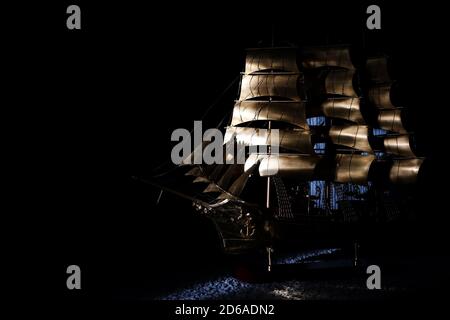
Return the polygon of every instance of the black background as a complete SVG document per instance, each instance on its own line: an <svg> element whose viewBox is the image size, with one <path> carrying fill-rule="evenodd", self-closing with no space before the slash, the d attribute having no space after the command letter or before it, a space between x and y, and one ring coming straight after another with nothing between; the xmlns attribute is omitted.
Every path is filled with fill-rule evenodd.
<svg viewBox="0 0 450 320"><path fill-rule="evenodd" d="M178 281L221 263L212 226L190 212L188 203L168 197L159 208L154 206L158 191L134 182L130 176L148 176L155 167L169 158L171 149L170 134L176 127L190 128L243 68L244 49L270 43L273 24L276 44L353 43L360 46L363 40L367 50L387 52L395 62L399 80L408 94L407 106L414 116L419 140L433 164L423 194L421 224L417 238L422 246L417 249L422 254L434 254L443 248L447 227L445 160L443 154L446 149L446 84L447 65L445 44L447 36L442 5L378 3L382 11L382 30L365 30L367 3L331 2L318 1L233 3L229 2L143 4L129 1L117 2L60 1L54 4L21 5L13 11L18 14L8 26L7 38L11 40L12 56L7 60L12 70L10 82L13 98L9 108L18 124L11 131L18 169L13 170L21 192L13 210L21 232L16 235L25 245L14 252L32 264L37 262L44 269L43 286L50 293L68 300L117 297L131 289L153 291L165 286L176 286ZM71 264L80 264L83 274L83 291L70 293L65 286L65 268ZM68 4L79 4L82 12L82 30L66 30L66 10ZM231 109L236 87L215 108L209 124L214 125L218 115Z"/></svg>

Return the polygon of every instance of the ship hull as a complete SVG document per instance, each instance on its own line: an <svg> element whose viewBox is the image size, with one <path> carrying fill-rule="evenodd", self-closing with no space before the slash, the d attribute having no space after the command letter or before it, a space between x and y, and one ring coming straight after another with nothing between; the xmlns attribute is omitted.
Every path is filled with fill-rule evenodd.
<svg viewBox="0 0 450 320"><path fill-rule="evenodd" d="M322 248L333 246L346 246L350 245L355 241L364 241L385 235L388 230L395 229L396 221L377 223L368 223L359 221L349 222L337 221L332 217L323 217L297 216L295 219L287 220L272 218L254 224L255 229L251 236L248 236L242 224L232 222L228 219L217 217L209 217L214 223L222 241L222 247L225 253L230 254L243 254L254 251L264 251L266 247L281 248L305 249L312 248Z"/></svg>

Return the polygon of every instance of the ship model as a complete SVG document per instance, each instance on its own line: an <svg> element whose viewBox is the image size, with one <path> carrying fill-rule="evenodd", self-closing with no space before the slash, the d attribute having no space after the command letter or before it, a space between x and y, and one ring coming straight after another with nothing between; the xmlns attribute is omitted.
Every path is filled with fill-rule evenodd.
<svg viewBox="0 0 450 320"><path fill-rule="evenodd" d="M419 156L412 131L407 125L407 109L396 100L397 82L392 79L388 57L384 55L366 57L356 54L350 45L328 45L302 48L286 47L275 47L247 49L245 67L240 76L238 99L223 114L228 114L229 123L224 129L224 163L210 164L193 164L191 154L174 170L161 174L150 182L165 190L191 200L196 211L212 220L218 231L224 250L231 253L241 253L261 249L270 253L272 249L287 243L319 242L340 235L351 239L375 226L389 225L408 215L411 191L419 181L425 158ZM229 152L240 145L245 163L238 163ZM278 150L273 153L274 130L277 130Z"/></svg>

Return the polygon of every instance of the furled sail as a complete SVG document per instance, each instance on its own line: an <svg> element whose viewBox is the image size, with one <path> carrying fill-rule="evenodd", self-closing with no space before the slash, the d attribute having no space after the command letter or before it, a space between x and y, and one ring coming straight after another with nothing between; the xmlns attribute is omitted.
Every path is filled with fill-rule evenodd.
<svg viewBox="0 0 450 320"><path fill-rule="evenodd" d="M375 156L371 155L347 154L338 154L336 157L336 168L335 181L341 183L349 183L364 184L368 182L369 177L370 169L375 160Z"/></svg>
<svg viewBox="0 0 450 320"><path fill-rule="evenodd" d="M308 129L305 112L305 104L302 102L278 101L238 101L235 105L233 111L231 126L234 126L257 120L261 120L282 121L294 125L298 127Z"/></svg>
<svg viewBox="0 0 450 320"><path fill-rule="evenodd" d="M350 52L350 48L347 46L332 46L328 47L314 47L304 48L302 51L302 64L305 69L319 68L324 67L337 67L349 69L354 69L354 65L353 65Z"/></svg>
<svg viewBox="0 0 450 320"><path fill-rule="evenodd" d="M297 62L297 52L296 48L265 48L259 49L248 49L246 58L245 73L248 74L253 74L263 72L286 72L297 73L299 72Z"/></svg>
<svg viewBox="0 0 450 320"><path fill-rule="evenodd" d="M423 159L416 158L412 159L408 159L394 160L393 164L390 171L389 177L392 182L396 184L411 184L416 182L419 174L420 169L424 161Z"/></svg>
<svg viewBox="0 0 450 320"><path fill-rule="evenodd" d="M369 127L364 125L335 125L330 128L329 134L334 144L344 146L358 150L366 152L372 152L372 148L369 142Z"/></svg>
<svg viewBox="0 0 450 320"><path fill-rule="evenodd" d="M361 112L360 105L360 99L354 97L352 98L329 98L324 101L321 105L321 109L324 115L331 118L335 118L347 120L359 124L365 124L365 121Z"/></svg>
<svg viewBox="0 0 450 320"><path fill-rule="evenodd" d="M242 79L240 96L239 100L260 99L266 99L269 97L275 97L278 99L282 99L294 101L301 101L298 87L300 78L299 74L266 74L262 75L243 75Z"/></svg>
<svg viewBox="0 0 450 320"><path fill-rule="evenodd" d="M224 143L229 142L233 137L238 144L243 144L246 146L265 146L274 145L275 143L279 143L279 147L290 150L299 151L297 152L312 154L313 152L313 148L311 140L311 133L302 129L286 130L278 130L277 141L273 141L271 130L247 127L227 127L225 134Z"/></svg>

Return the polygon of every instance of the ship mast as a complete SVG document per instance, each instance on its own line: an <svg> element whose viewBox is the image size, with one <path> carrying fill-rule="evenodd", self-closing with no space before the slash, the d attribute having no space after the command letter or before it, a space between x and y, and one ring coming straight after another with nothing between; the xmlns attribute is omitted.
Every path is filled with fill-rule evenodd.
<svg viewBox="0 0 450 320"><path fill-rule="evenodd" d="M269 209L270 207L270 184L271 180L269 175L267 178L267 187L266 204L266 208ZM268 145L268 154L270 157L271 151L271 145ZM271 122L269 119L268 124L268 129L270 133L271 127Z"/></svg>
<svg viewBox="0 0 450 320"><path fill-rule="evenodd" d="M267 178L267 185L266 204L266 208L269 209L270 207L270 184L271 180L269 175ZM274 24L272 24L271 27L271 47L274 48ZM272 122L270 119L268 122L268 131L270 135L271 130L271 126ZM271 151L271 146L269 143L268 148L268 154L270 157ZM269 98L270 103L272 99L273 98ZM273 74L273 70L271 70L272 75Z"/></svg>

